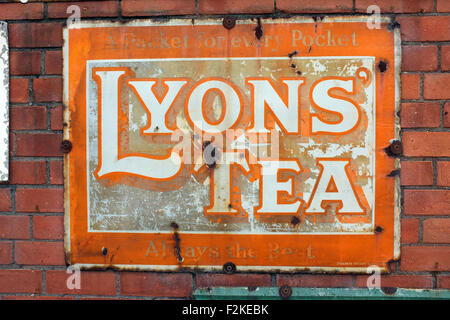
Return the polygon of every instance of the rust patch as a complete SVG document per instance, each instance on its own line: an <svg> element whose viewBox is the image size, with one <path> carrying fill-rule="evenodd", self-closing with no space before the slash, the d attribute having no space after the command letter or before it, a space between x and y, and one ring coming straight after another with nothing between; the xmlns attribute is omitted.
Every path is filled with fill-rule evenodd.
<svg viewBox="0 0 450 320"><path fill-rule="evenodd" d="M382 73L386 71L388 67L388 63L386 61L382 60L380 60L377 66L379 71L382 72Z"/></svg>
<svg viewBox="0 0 450 320"><path fill-rule="evenodd" d="M263 31L262 27L261 20L260 18L257 18L257 27L255 29L255 36L259 41L263 35Z"/></svg>
<svg viewBox="0 0 450 320"><path fill-rule="evenodd" d="M290 221L293 226L294 226L298 225L301 221L300 220L297 216L293 216L291 219L291 221Z"/></svg>
<svg viewBox="0 0 450 320"><path fill-rule="evenodd" d="M181 255L181 250L180 246L181 240L178 232L179 226L176 222L172 222L170 225L171 228L173 228L173 237L175 244L175 254L178 262L181 263L182 263L184 259L183 258Z"/></svg>
<svg viewBox="0 0 450 320"><path fill-rule="evenodd" d="M395 294L397 290L397 288L393 287L381 287L381 291L386 294L389 295L395 295Z"/></svg>
<svg viewBox="0 0 450 320"><path fill-rule="evenodd" d="M298 54L298 52L299 51L295 50L287 55L289 56L287 57L292 58Z"/></svg>
<svg viewBox="0 0 450 320"><path fill-rule="evenodd" d="M376 226L375 229L375 233L379 234L383 232L385 230L380 226Z"/></svg>
<svg viewBox="0 0 450 320"><path fill-rule="evenodd" d="M386 176L389 177L393 177L400 176L401 171L399 170L401 169L396 169L392 171Z"/></svg>

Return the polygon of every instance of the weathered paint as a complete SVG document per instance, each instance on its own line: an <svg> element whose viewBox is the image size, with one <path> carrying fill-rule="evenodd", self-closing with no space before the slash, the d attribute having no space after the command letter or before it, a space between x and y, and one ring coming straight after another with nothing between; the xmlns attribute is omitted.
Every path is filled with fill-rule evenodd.
<svg viewBox="0 0 450 320"><path fill-rule="evenodd" d="M217 269L230 260L241 270L292 270L364 272L369 265L377 265L384 271L388 261L399 256L399 188L397 178L386 176L399 165L398 160L389 158L383 150L393 140L398 139L399 60L399 30L387 31L388 20L383 20L383 30L366 30L364 18L335 18L318 21L308 18L261 20L263 35L258 40L255 36L256 20L239 20L234 28L227 31L218 20L172 20L165 22L134 21L125 24L97 22L75 24L64 30L64 96L66 129L63 137L72 141L74 150L65 157L66 250L69 262L88 268L105 267L144 270L171 270L183 268ZM150 167L139 167L133 157L161 159L177 144L158 132L161 128L151 125L139 81L188 79L168 112L167 128L177 128L195 141L197 135L191 119L198 116L191 111L190 97L196 86L212 76L231 83L244 108L234 126L243 130L255 121L256 112L251 113L252 95L251 79L269 78L284 98L287 91L281 84L283 78L304 80L300 88L299 134L279 134L279 155L281 159L297 161L299 175L280 175L280 179L292 179L292 196L278 198L286 204L304 199L298 211L291 213L257 214L261 201L261 164L246 160L270 157L272 153L261 147L272 144L273 140L253 141L251 134L234 136L230 150L248 149L239 164L247 174L233 172L229 180L214 179L214 194L224 195L223 214L210 214L214 172L219 176L224 164L218 163L208 167L202 157L194 157L192 162L185 161L177 176L164 181L146 176L153 163L144 160ZM355 92L353 98L357 103L360 116L355 129L342 134L311 134L312 116L337 124L340 119L313 105L313 87L327 77L354 79ZM325 164L327 158L348 160L347 175L363 213L344 214L334 205L326 205L326 214L307 212ZM100 155L114 154L110 138L101 130L109 130L117 139L118 154L129 163L119 173L104 173ZM229 121L221 116L227 114L219 95L209 95L205 100L211 107L205 117L213 123ZM109 71L123 73L115 94L102 92ZM167 89L156 83L154 90L160 104ZM388 69L382 73L376 69L380 60L387 61ZM204 139L192 148L198 151L207 146ZM168 169L167 162L154 174L161 174ZM229 199L225 196L230 185L234 188ZM275 123L277 131L288 122ZM100 253L103 247L108 248L107 256ZM383 232L375 232L375 226L381 226ZM113 111L105 108L116 103ZM111 122L118 125L111 129Z"/></svg>
<svg viewBox="0 0 450 320"><path fill-rule="evenodd" d="M396 288L390 293L385 293L382 289L352 288L304 288L292 287L292 295L287 299L292 300L429 300L446 300L450 299L450 290L424 289L410 289ZM259 287L255 288L239 287L216 287L214 288L206 288L196 289L193 294L193 298L198 300L282 300L277 287Z"/></svg>
<svg viewBox="0 0 450 320"><path fill-rule="evenodd" d="M0 181L8 181L9 175L9 103L9 61L8 38L8 30L7 23L0 21Z"/></svg>

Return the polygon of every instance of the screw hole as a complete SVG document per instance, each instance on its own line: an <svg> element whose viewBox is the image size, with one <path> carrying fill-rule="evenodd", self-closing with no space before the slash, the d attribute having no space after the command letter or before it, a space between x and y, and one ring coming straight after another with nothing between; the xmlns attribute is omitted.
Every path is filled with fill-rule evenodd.
<svg viewBox="0 0 450 320"><path fill-rule="evenodd" d="M385 150L388 156L394 157L398 157L401 156L403 151L402 144L400 141L396 140L394 141L392 141L392 142Z"/></svg>
<svg viewBox="0 0 450 320"><path fill-rule="evenodd" d="M287 285L284 285L279 288L279 295L284 299L288 299L292 294L292 289L291 287Z"/></svg>
<svg viewBox="0 0 450 320"><path fill-rule="evenodd" d="M224 273L228 274L232 274L236 271L236 267L234 263L230 262L228 262L223 265L223 269Z"/></svg>
<svg viewBox="0 0 450 320"><path fill-rule="evenodd" d="M236 22L234 18L230 17L227 17L223 19L223 26L227 29L231 29L235 26Z"/></svg>
<svg viewBox="0 0 450 320"><path fill-rule="evenodd" d="M72 145L71 141L67 140L63 140L61 144L61 148L64 154L65 153L69 153L72 149Z"/></svg>

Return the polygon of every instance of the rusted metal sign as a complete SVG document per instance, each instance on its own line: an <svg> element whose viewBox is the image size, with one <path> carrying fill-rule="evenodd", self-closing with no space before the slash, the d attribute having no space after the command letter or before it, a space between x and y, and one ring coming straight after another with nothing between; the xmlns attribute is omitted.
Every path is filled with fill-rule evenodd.
<svg viewBox="0 0 450 320"><path fill-rule="evenodd" d="M0 21L0 181L8 181L9 175L9 61L8 38L8 32L7 23Z"/></svg>
<svg viewBox="0 0 450 320"><path fill-rule="evenodd" d="M364 271L373 264L386 271L388 261L399 256L398 187L393 172L397 166L395 141L398 137L396 114L398 102L399 33L384 20L380 29L367 29L365 18L349 18L258 20L173 20L162 22L143 21L118 24L100 22L75 24L65 30L64 66L66 121L65 138L72 147L65 160L66 250L70 263L86 267L108 266L144 270L172 270L183 268L238 270L277 270Z"/></svg>

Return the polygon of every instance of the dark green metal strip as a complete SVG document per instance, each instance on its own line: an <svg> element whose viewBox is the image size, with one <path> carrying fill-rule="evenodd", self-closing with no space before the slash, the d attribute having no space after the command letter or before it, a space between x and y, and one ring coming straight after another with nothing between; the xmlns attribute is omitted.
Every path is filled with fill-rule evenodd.
<svg viewBox="0 0 450 320"><path fill-rule="evenodd" d="M450 299L450 290L403 289L398 289L392 294L386 294L380 289L372 289L362 288L358 289L348 288L292 288L292 294L288 300L331 300L335 299L342 300L412 300L435 299ZM193 295L194 299L203 300L281 300L279 293L279 288L275 287L260 287L253 290L246 287L218 287L209 289L196 289Z"/></svg>

